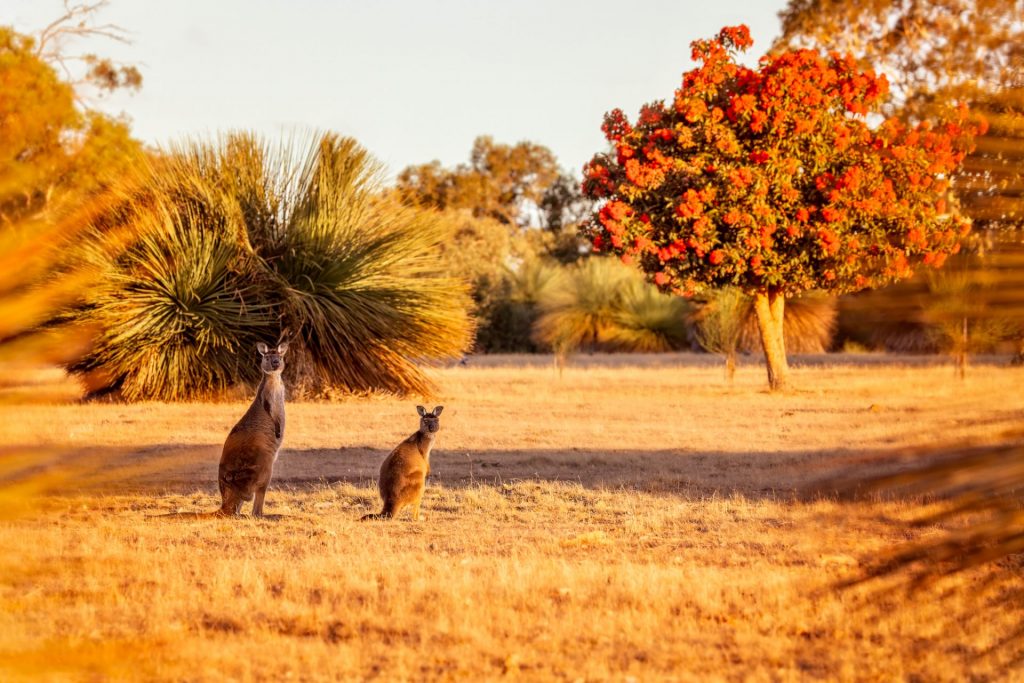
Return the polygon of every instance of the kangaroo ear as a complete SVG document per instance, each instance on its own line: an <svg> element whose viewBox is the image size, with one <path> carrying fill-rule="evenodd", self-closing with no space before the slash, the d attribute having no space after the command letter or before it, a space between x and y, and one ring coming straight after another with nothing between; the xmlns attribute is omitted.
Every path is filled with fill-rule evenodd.
<svg viewBox="0 0 1024 683"><path fill-rule="evenodd" d="M289 346L288 342L283 342L278 345L277 350L278 354L284 356L287 351Z"/></svg>
<svg viewBox="0 0 1024 683"><path fill-rule="evenodd" d="M426 416L426 411L424 407L420 405L417 406L417 411L418 413L421 417Z"/></svg>
<svg viewBox="0 0 1024 683"><path fill-rule="evenodd" d="M266 344L262 342L258 342L256 346L257 350L261 355L265 355L269 350Z"/></svg>
<svg viewBox="0 0 1024 683"><path fill-rule="evenodd" d="M433 411L433 414L435 417L439 417L443 410L443 406L436 406Z"/></svg>

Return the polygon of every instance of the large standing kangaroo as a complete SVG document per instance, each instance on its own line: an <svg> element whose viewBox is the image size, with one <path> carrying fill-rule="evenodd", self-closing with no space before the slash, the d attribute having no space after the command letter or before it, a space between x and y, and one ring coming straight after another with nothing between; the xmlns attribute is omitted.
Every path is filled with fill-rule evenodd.
<svg viewBox="0 0 1024 683"><path fill-rule="evenodd" d="M403 441L387 457L380 467L379 490L384 503L381 513L365 515L361 520L393 518L405 505L412 505L412 520L418 520L422 496L425 488L425 480L430 471L429 457L439 426L439 418L444 406L438 406L431 412L427 412L423 406L417 406L417 411L421 417L419 430Z"/></svg>
<svg viewBox="0 0 1024 683"><path fill-rule="evenodd" d="M288 347L288 343L281 343L273 350L262 342L256 345L261 357L261 368L264 374L253 403L229 434L224 445L219 467L219 486L222 497L221 515L238 515L243 503L255 499L252 511L253 516L261 516L266 492L283 438L285 425L285 391L281 375L284 367L283 357Z"/></svg>

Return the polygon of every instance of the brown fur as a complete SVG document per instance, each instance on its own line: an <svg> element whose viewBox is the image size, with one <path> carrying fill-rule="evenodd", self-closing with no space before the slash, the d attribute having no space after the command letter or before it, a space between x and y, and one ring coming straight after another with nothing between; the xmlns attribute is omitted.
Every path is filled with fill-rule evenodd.
<svg viewBox="0 0 1024 683"><path fill-rule="evenodd" d="M394 517L407 505L412 507L412 519L417 522L420 517L420 507L425 487L426 478L430 472L430 454L439 426L438 418L444 407L439 406L429 413L421 406L416 406L421 418L420 429L402 442L386 457L381 466L379 480L379 489L383 502L383 508L380 513L365 515L361 520L376 519L388 519Z"/></svg>
<svg viewBox="0 0 1024 683"><path fill-rule="evenodd" d="M272 471L283 439L285 423L284 401L285 393L281 375L284 365L282 357L287 349L286 343L271 351L262 343L257 346L262 356L261 363L264 375L253 403L227 436L221 456L218 481L222 499L221 515L238 515L244 502L254 500L252 512L253 516L262 516L264 498L272 476Z"/></svg>

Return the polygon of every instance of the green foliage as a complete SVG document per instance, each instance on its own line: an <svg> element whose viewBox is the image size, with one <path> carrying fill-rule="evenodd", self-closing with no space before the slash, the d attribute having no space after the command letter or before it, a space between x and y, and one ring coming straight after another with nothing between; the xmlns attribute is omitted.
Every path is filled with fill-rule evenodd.
<svg viewBox="0 0 1024 683"><path fill-rule="evenodd" d="M538 342L551 348L560 354L579 349L593 351L601 349L610 335L619 306L621 288L631 275L627 270L610 261L603 259L589 259L568 274L540 300L541 314L534 327L534 337Z"/></svg>
<svg viewBox="0 0 1024 683"><path fill-rule="evenodd" d="M663 352L685 348L689 343L686 319L689 308L687 302L679 298L666 295L640 278L631 278L624 283L613 319L613 326L608 330L607 343L609 350L635 352Z"/></svg>
<svg viewBox="0 0 1024 683"><path fill-rule="evenodd" d="M448 229L448 235L442 245L441 256L445 274L466 282L470 289L477 332L475 348L482 351L505 350L525 350L518 346L523 336L528 336L529 322L517 332L516 328L496 330L495 326L503 325L502 310L508 303L510 266L532 257L531 246L505 224L491 218L474 216L468 209L450 209L439 212L440 219ZM508 334L521 339L504 339Z"/></svg>
<svg viewBox="0 0 1024 683"><path fill-rule="evenodd" d="M534 326L534 340L561 355L577 350L598 351L665 351L684 347L687 343L686 320L688 305L684 300L659 293L644 282L643 278L633 270L609 259L591 258L568 268L560 275L552 278L538 299L540 314Z"/></svg>
<svg viewBox="0 0 1024 683"><path fill-rule="evenodd" d="M427 393L431 386L416 363L461 355L469 340L468 298L462 285L441 273L439 254L446 230L434 214L409 208L379 194L377 166L353 140L329 135L274 148L249 135L231 135L216 145L195 143L173 151L150 167L119 211L107 217L105 228L120 221L135 226L143 237L120 257L103 264L107 275L75 317L76 322L97 324L103 331L92 353L75 365L75 370L100 372L128 399L184 399L215 393L236 382L252 382L257 376L253 349L257 340L272 342L285 335L291 341L285 377L295 393L318 395L337 390Z"/></svg>
<svg viewBox="0 0 1024 683"><path fill-rule="evenodd" d="M439 212L439 216L449 232L441 248L442 261L447 274L463 279L470 284L474 300L481 302L500 284L511 260L524 257L525 241L516 238L506 225L492 219L475 217L470 210L463 209L452 209Z"/></svg>
<svg viewBox="0 0 1024 683"><path fill-rule="evenodd" d="M527 230L523 232L523 236L529 248L529 252L538 256L542 256L562 264L572 264L588 256L590 252L589 244L580 236L576 224L561 227L542 230Z"/></svg>
<svg viewBox="0 0 1024 683"><path fill-rule="evenodd" d="M559 170L554 155L545 147L527 141L507 146L482 135L474 143L469 162L449 169L436 162L406 168L397 179L396 194L408 205L436 209L453 232L446 244L443 257L447 273L470 284L477 323L476 350L482 352L531 352L539 349L531 337L531 329L537 314L535 302L524 289L530 286L526 280L549 269L540 260L575 263L586 251L576 230L579 220L589 212L591 204L581 194L579 183L571 175Z"/></svg>
<svg viewBox="0 0 1024 683"><path fill-rule="evenodd" d="M506 269L500 286L493 298L486 322L478 330L478 346L482 351L495 353L506 352L536 352L542 350L542 345L538 345L533 336L533 329L540 312L539 303L562 284L564 269L535 255L512 267Z"/></svg>
<svg viewBox="0 0 1024 683"><path fill-rule="evenodd" d="M498 143L488 136L480 136L474 142L469 162L452 168L445 168L438 161L405 168L397 178L397 190L405 202L441 210L462 209L471 211L474 216L489 218L514 228L541 227L557 232L577 225L590 211L592 204L582 195L578 181L574 176L559 169L555 156L549 149L541 145L525 141L511 145Z"/></svg>
<svg viewBox="0 0 1024 683"><path fill-rule="evenodd" d="M199 393L221 392L233 383L259 379L249 351L275 323L266 304L245 304L259 300L259 289L235 268L244 255L236 240L225 239L225 215L213 211L200 216L191 206L161 207L169 211L141 229L138 241L111 267L97 292L88 298L89 310L81 317L101 330L93 353L75 367L80 371L101 371L122 382L124 397L135 400L151 398L181 400Z"/></svg>
<svg viewBox="0 0 1024 683"><path fill-rule="evenodd" d="M535 316L536 292L542 285L543 279L556 272L555 268L546 264L540 255L547 253L558 238L552 231L527 230L523 231L485 216L475 216L469 209L449 209L437 213L448 233L440 251L445 274L468 283L474 304L473 311L477 326L475 349L481 352L528 352L537 350L529 335ZM574 239L576 231L562 231Z"/></svg>

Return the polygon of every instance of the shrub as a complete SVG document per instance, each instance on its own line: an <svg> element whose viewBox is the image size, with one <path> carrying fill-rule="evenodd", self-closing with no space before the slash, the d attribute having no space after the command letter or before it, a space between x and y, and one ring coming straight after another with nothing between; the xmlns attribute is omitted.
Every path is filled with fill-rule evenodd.
<svg viewBox="0 0 1024 683"><path fill-rule="evenodd" d="M492 296L485 320L478 330L477 344L480 350L493 353L510 352L537 352L543 349L533 338L532 330L539 315L539 303L554 289L560 286L564 274L563 269L556 264L534 256L519 263L515 263L506 268L501 284Z"/></svg>
<svg viewBox="0 0 1024 683"><path fill-rule="evenodd" d="M540 299L539 306L540 314L534 326L534 338L539 344L552 348L559 356L578 349L616 351L665 351L684 347L687 343L686 320L688 305L684 300L659 293L635 271L609 259L593 257L566 269L557 287L550 287Z"/></svg>
<svg viewBox="0 0 1024 683"><path fill-rule="evenodd" d="M699 299L690 320L693 327L694 337L704 350L721 355L725 358L727 379L731 382L734 378L736 353L739 347L740 337L752 310L751 300L736 287L725 287L715 290L711 290Z"/></svg>
<svg viewBox="0 0 1024 683"><path fill-rule="evenodd" d="M663 294L640 278L630 278L623 285L613 319L613 324L608 332L607 343L609 350L631 352L664 352L685 348L689 343L686 322L689 307L684 300Z"/></svg>
<svg viewBox="0 0 1024 683"><path fill-rule="evenodd" d="M274 148L251 135L234 134L215 144L196 143L176 149L154 162L128 200L97 231L122 221L139 227L141 240L119 257L103 264L106 276L72 319L101 326L102 332L93 350L72 369L100 371L128 400L153 399L176 400L214 394L235 383L255 381L254 343L289 336L291 343L285 377L297 394L318 395L334 390L429 393L430 385L417 363L459 355L467 348L472 330L465 287L442 273L438 256L445 231L435 214L407 207L379 193L378 166L355 141L328 134Z"/></svg>

